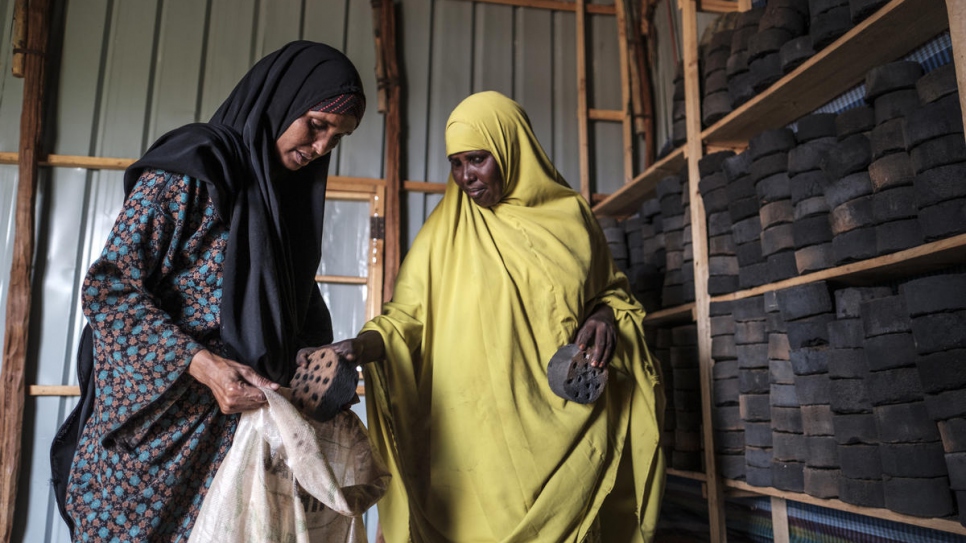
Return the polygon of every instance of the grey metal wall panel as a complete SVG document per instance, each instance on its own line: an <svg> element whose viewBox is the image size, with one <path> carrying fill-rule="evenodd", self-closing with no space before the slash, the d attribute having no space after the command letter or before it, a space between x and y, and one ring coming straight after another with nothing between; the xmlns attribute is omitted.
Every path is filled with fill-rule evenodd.
<svg viewBox="0 0 966 543"><path fill-rule="evenodd" d="M150 116L146 140L147 146L169 130L198 121L198 106L201 83L202 54L204 50L208 8L207 2L200 2L196 0L165 0L161 5L160 23L157 39L157 50L151 91Z"/></svg>
<svg viewBox="0 0 966 543"><path fill-rule="evenodd" d="M384 116L377 112L377 83L375 77L375 49L372 26L373 22L372 9L369 0L351 0L346 24L345 53L355 64L360 75L368 97L367 110L362 122L340 147L338 154L339 161L334 172L341 175L377 178L382 177Z"/></svg>
<svg viewBox="0 0 966 543"><path fill-rule="evenodd" d="M259 0L258 5L258 10L255 55L255 60L259 59L293 40L301 38L302 0Z"/></svg>
<svg viewBox="0 0 966 543"><path fill-rule="evenodd" d="M153 48L153 37L157 14L157 0L125 0L113 3L110 16L109 37L101 98L103 105L99 121L100 131L97 138L96 151L100 156L127 157L136 157L140 155L145 145L146 134L145 129L148 91L152 74Z"/></svg>
<svg viewBox="0 0 966 543"><path fill-rule="evenodd" d="M19 151L19 129L22 104L23 80L13 76L10 63L12 52L11 38L12 34L13 2L5 2L0 6L3 19L0 28L0 59L4 59L0 63L0 100L0 151L11 152Z"/></svg>
<svg viewBox="0 0 966 543"><path fill-rule="evenodd" d="M552 99L553 40L552 25L552 12L545 10L520 9L517 13L516 21L517 35L521 37L516 47L515 64L515 87L513 97L526 110L535 134L542 145L549 153L553 143L553 109L555 105ZM573 80L572 85L577 85Z"/></svg>
<svg viewBox="0 0 966 543"><path fill-rule="evenodd" d="M92 140L96 127L96 120L100 118L101 98L99 88L102 65L102 54L107 40L104 36L106 30L109 0L89 0L85 2L68 1L61 59L60 84L54 103L55 127L52 149L55 154L78 155L88 155L94 152Z"/></svg>
<svg viewBox="0 0 966 543"><path fill-rule="evenodd" d="M473 77L472 88L473 92L488 90L498 91L508 96L514 96L514 7L476 3L473 30Z"/></svg>
<svg viewBox="0 0 966 543"><path fill-rule="evenodd" d="M621 98L621 82L619 58L619 42L617 34L616 17L607 15L587 15L587 41L589 49L588 76L589 100L589 107L600 109L622 109Z"/></svg>
<svg viewBox="0 0 966 543"><path fill-rule="evenodd" d="M593 192L609 194L614 192L624 184L624 175L622 135L622 124L613 122L593 122L591 126L591 136L593 160L592 174L593 178L592 188Z"/></svg>
<svg viewBox="0 0 966 543"><path fill-rule="evenodd" d="M2 165L0 169L0 262L6 263L0 269L0 307L6 308L13 248L16 202L18 174L17 166ZM0 332L0 345L4 345L5 327L1 327ZM4 323L6 311L4 311L0 323Z"/></svg>
<svg viewBox="0 0 966 543"><path fill-rule="evenodd" d="M205 56L201 108L199 120L204 121L210 118L225 99L240 79L254 62L254 35L257 0L209 0L211 4Z"/></svg>
<svg viewBox="0 0 966 543"><path fill-rule="evenodd" d="M345 36L347 32L346 19L349 0L330 0L325 2L311 1L304 2L304 12L302 28L302 35L304 39L325 43L341 50L345 47Z"/></svg>
<svg viewBox="0 0 966 543"><path fill-rule="evenodd" d="M429 125L426 163L427 181L444 182L448 179L449 171L445 145L445 124L452 110L467 96L472 93L472 58L473 40L472 33L466 30L473 28L473 2L438 0L435 5L433 27L434 38L432 45L432 70L430 77Z"/></svg>
<svg viewBox="0 0 966 543"><path fill-rule="evenodd" d="M403 95L404 105L403 151L404 159L403 178L416 181L428 181L426 164L429 123L428 112L430 100L429 85L431 66L429 62L432 38L433 0L407 0L397 21L401 44L399 53L401 61L400 71L403 79L404 91ZM404 250L409 247L428 214L425 194L410 192L402 200L406 206L405 221L405 238L401 239Z"/></svg>
<svg viewBox="0 0 966 543"><path fill-rule="evenodd" d="M580 186L580 175L577 106L577 86L576 47L575 42L576 22L575 15L571 13L555 13L553 17L553 33L555 40L553 51L553 74L554 130L552 149L548 149L556 167L572 187L579 190Z"/></svg>

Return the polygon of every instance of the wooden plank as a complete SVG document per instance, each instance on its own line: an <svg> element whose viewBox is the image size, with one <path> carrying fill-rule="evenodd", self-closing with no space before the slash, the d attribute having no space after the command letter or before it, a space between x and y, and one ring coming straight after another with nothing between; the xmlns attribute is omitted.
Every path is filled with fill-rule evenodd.
<svg viewBox="0 0 966 543"><path fill-rule="evenodd" d="M959 95L964 123L966 123L966 92L962 91L966 88L966 3L960 0L948 0L946 3L953 54L958 86L960 90Z"/></svg>
<svg viewBox="0 0 966 543"><path fill-rule="evenodd" d="M315 282L319 283L342 284L364 285L369 282L369 278L367 277L339 276L341 275L315 275Z"/></svg>
<svg viewBox="0 0 966 543"><path fill-rule="evenodd" d="M588 116L590 120L596 121L619 122L623 122L625 114L622 110L599 109L589 108L588 111Z"/></svg>
<svg viewBox="0 0 966 543"><path fill-rule="evenodd" d="M773 496L771 500L773 535L773 539L774 543L790 543L789 525L786 499Z"/></svg>
<svg viewBox="0 0 966 543"><path fill-rule="evenodd" d="M404 181L403 186L404 190L411 192L433 193L444 194L447 184L445 183L413 181Z"/></svg>
<svg viewBox="0 0 966 543"><path fill-rule="evenodd" d="M576 2L569 2L557 0L471 0L477 3L484 3L538 9L543 9L557 11L567 11L571 12L578 11L580 0ZM615 15L615 6L604 4L587 4L586 9L587 13L606 15Z"/></svg>
<svg viewBox="0 0 966 543"><path fill-rule="evenodd" d="M79 386L75 385L31 385L29 388L29 396L79 396L80 394Z"/></svg>
<svg viewBox="0 0 966 543"><path fill-rule="evenodd" d="M576 14L576 42L578 105L577 109L580 175L580 193L589 201L591 196L590 177L589 150L587 79L586 40L586 5L585 0L576 0L577 7Z"/></svg>
<svg viewBox="0 0 966 543"><path fill-rule="evenodd" d="M624 0L615 0L616 15L618 35L619 65L621 84L622 139L624 174L624 184L629 183L634 176L634 141L631 114L632 109L630 91L630 71L627 32L627 12Z"/></svg>
<svg viewBox="0 0 966 543"><path fill-rule="evenodd" d="M742 11L738 2L727 0L701 0L699 10L703 12L716 13L726 13L738 11Z"/></svg>
<svg viewBox="0 0 966 543"><path fill-rule="evenodd" d="M966 262L966 233L894 253L807 274L753 288L713 297L712 302L735 300L758 295L767 292L819 281L836 281L848 284L859 285L870 282L881 282L888 279L924 273L952 265Z"/></svg>
<svg viewBox="0 0 966 543"><path fill-rule="evenodd" d="M368 260L368 274L366 308L366 319L369 320L382 313L383 300L388 298L384 298L385 270L384 260L385 254L385 231L377 232L370 228L370 238ZM378 222L378 218L385 216L385 191L381 190L371 198L370 205L371 217L376 220L372 222ZM390 287L388 292L391 297L392 290Z"/></svg>
<svg viewBox="0 0 966 543"><path fill-rule="evenodd" d="M19 478L21 474L21 445L25 398L25 379L30 321L32 265L34 254L35 222L35 207L39 156L43 139L45 84L50 9L49 0L32 0L26 8L27 37L24 64L23 100L20 128L18 184L15 219L15 234L8 287L2 366L0 370L0 472L0 541L9 542L12 535Z"/></svg>
<svg viewBox="0 0 966 543"><path fill-rule="evenodd" d="M385 127L384 138L385 153L384 164L386 180L385 190L381 192L383 198L376 196L385 219L383 245L379 248L383 263L378 285L372 285L367 300L373 297L374 289L380 290L379 307L382 299L391 299L401 260L401 193L403 188L401 156L402 136L402 104L401 85L398 62L395 1L391 0L381 0L372 4L375 13L374 30L378 39L376 55L382 68L380 74L382 79L379 83L386 95Z"/></svg>
<svg viewBox="0 0 966 543"><path fill-rule="evenodd" d="M697 16L697 0L681 0L682 16L682 35L687 133L688 183L686 190L690 191L690 206L695 292L695 317L698 333L699 379L700 383L702 421L712 421L712 372L710 314L710 299L707 288L709 275L708 260L707 227L704 206L698 187L700 176L698 162L703 153L702 142L700 138L701 118ZM728 540L725 521L723 488L717 472L712 424L702 424L710 533L710 541L714 543L724 543Z"/></svg>
<svg viewBox="0 0 966 543"><path fill-rule="evenodd" d="M645 325L652 326L660 326L672 323L687 322L694 320L694 313L695 305L694 302L664 309L646 314L644 321Z"/></svg>
<svg viewBox="0 0 966 543"><path fill-rule="evenodd" d="M704 473L687 471L670 468L666 468L665 472L669 475L703 482L707 479Z"/></svg>
<svg viewBox="0 0 966 543"><path fill-rule="evenodd" d="M836 499L826 499L813 497L807 494L785 491L769 487L757 487L748 484L744 481L732 480L725 480L724 484L730 488L736 488L764 496L772 496L782 498L786 500L818 506L876 518L896 522L962 535L966 535L966 528L957 521L934 518L925 518L906 515L881 508L870 508L849 504Z"/></svg>
<svg viewBox="0 0 966 543"><path fill-rule="evenodd" d="M13 33L12 40L13 52L11 62L12 76L20 78L24 77L24 53L22 50L26 48L26 19L27 0L15 0L13 18Z"/></svg>
<svg viewBox="0 0 966 543"><path fill-rule="evenodd" d="M641 203L655 188L660 180L669 175L677 175L685 165L684 147L680 147L655 163L628 183L613 193L602 202L594 206L593 210L597 216L625 217L636 213Z"/></svg>
<svg viewBox="0 0 966 543"><path fill-rule="evenodd" d="M724 144L747 141L752 136L764 130L786 125L823 105L862 80L870 68L895 60L948 27L948 21L942 0L893 0L769 88L704 131L701 138L707 143Z"/></svg>

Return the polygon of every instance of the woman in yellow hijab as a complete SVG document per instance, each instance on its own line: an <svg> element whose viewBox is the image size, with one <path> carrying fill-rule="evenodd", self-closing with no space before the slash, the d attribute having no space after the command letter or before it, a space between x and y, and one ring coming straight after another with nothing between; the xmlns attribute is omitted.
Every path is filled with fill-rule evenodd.
<svg viewBox="0 0 966 543"><path fill-rule="evenodd" d="M603 235L585 200L566 185L537 141L525 112L516 102L494 91L470 95L452 113L446 127L446 144L452 172L444 197L419 233L400 270L392 301L353 338L332 347L347 359L362 363L385 360L364 366L370 436L394 474L389 493L379 504L380 521L387 542L644 542L652 539L664 482L664 462L658 443L664 397L658 374L644 343L642 306L630 296L626 277L615 269ZM569 402L551 392L546 365L558 348L572 342L582 346L597 366L609 365L609 379L601 397L593 405Z"/></svg>

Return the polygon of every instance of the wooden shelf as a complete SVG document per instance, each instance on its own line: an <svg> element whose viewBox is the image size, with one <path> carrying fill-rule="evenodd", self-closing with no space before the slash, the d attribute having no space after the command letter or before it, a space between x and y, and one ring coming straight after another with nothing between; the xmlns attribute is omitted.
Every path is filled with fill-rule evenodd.
<svg viewBox="0 0 966 543"><path fill-rule="evenodd" d="M828 499L818 498L802 493L785 491L769 487L758 487L750 485L743 481L731 480L724 480L724 485L729 488L737 489L760 495L782 498L787 500L854 513L911 525L958 534L966 535L966 529L957 521L935 518L924 518L901 514L885 509L864 507L846 503L836 499Z"/></svg>
<svg viewBox="0 0 966 543"><path fill-rule="evenodd" d="M758 295L771 291L824 280L835 281L851 285L862 285L870 282L919 274L957 264L966 262L966 233L898 252L808 274L728 294L712 297L711 302L731 301Z"/></svg>
<svg viewBox="0 0 966 543"><path fill-rule="evenodd" d="M949 27L944 0L893 0L800 66L751 100L702 132L702 140L707 144L733 146L741 144L762 131L786 125L815 110L862 81L869 69L898 59Z"/></svg>
<svg viewBox="0 0 966 543"><path fill-rule="evenodd" d="M670 468L666 468L667 475L690 479L698 481L705 482L706 480L706 476L704 473L698 472L687 471Z"/></svg>
<svg viewBox="0 0 966 543"><path fill-rule="evenodd" d="M694 315L695 303L689 303L679 306L666 308L647 314L644 319L644 324L648 326L657 326L670 323L679 322L694 322Z"/></svg>
<svg viewBox="0 0 966 543"><path fill-rule="evenodd" d="M654 190L660 180L667 176L676 175L685 167L686 163L683 145L655 163L624 186L593 207L593 211L598 216L617 217L627 217L637 212L641 203L648 194Z"/></svg>

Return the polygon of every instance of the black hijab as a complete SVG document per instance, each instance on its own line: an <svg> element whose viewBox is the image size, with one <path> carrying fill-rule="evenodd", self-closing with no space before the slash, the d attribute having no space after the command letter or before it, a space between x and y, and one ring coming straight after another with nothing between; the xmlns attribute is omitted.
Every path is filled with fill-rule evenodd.
<svg viewBox="0 0 966 543"><path fill-rule="evenodd" d="M191 124L163 135L125 174L125 192L129 193L144 169L157 168L182 173L206 182L217 213L229 226L223 282L221 333L229 358L250 366L272 380L286 385L294 372L294 358L298 347L324 344L332 341L331 321L314 280L321 253L325 190L329 158L328 154L294 172L283 169L277 156L276 141L291 123L321 101L343 94L363 94L361 82L355 67L341 52L322 44L298 40L263 58L246 74L207 124Z"/></svg>

